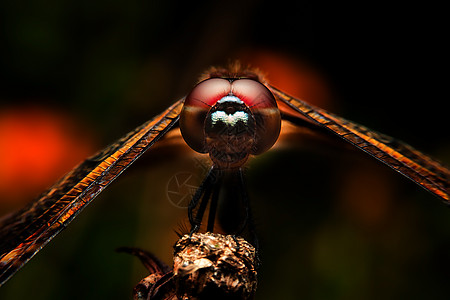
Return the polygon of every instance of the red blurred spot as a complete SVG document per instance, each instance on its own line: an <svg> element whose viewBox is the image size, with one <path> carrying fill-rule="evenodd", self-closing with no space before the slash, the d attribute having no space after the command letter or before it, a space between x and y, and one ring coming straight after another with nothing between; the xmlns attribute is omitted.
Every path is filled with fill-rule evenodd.
<svg viewBox="0 0 450 300"><path fill-rule="evenodd" d="M246 50L239 54L240 61L245 65L250 63L250 66L258 68L263 74L270 84L290 94L317 106L327 109L332 109L332 100L330 88L325 77L318 69L314 67L306 61L303 61L298 58L289 56L289 55L266 50L258 50L253 49Z"/></svg>
<svg viewBox="0 0 450 300"><path fill-rule="evenodd" d="M17 107L15 108L3 109L0 113L0 204L4 209L21 204L29 201L49 187L60 177L85 158L93 153L93 139L84 132L71 117L63 113L42 108L30 107Z"/></svg>

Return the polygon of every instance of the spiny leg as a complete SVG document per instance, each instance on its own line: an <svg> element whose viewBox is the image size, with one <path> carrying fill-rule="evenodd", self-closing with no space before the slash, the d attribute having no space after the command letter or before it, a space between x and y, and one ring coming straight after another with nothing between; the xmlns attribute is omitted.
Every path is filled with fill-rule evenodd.
<svg viewBox="0 0 450 300"><path fill-rule="evenodd" d="M249 210L250 212L248 195L246 190L242 172L242 169L239 169L237 176L238 176L238 193L241 197L241 201L244 209L244 216L243 221L240 228L236 231L236 234L239 235L243 232L249 222Z"/></svg>
<svg viewBox="0 0 450 300"><path fill-rule="evenodd" d="M212 186L208 185L205 189L198 209L196 215L194 219L194 225L192 229L191 228L191 232L197 232L201 225L202 219L203 221L203 216L210 198L213 191Z"/></svg>
<svg viewBox="0 0 450 300"><path fill-rule="evenodd" d="M217 176L218 172L217 168L213 166L210 170L206 177L201 184L194 195L188 206L188 215L189 221L191 225L191 234L198 231L200 227L201 223L207 204L212 192L213 186ZM196 213L194 218L194 210L199 203L200 200L200 205Z"/></svg>
<svg viewBox="0 0 450 300"><path fill-rule="evenodd" d="M197 189L193 197L189 203L188 208L188 215L189 221L192 227L194 225L195 221L194 222L193 210L197 205L205 191L206 186L209 181L209 178L212 174L214 166L213 165L205 178L201 184Z"/></svg>
<svg viewBox="0 0 450 300"><path fill-rule="evenodd" d="M213 232L214 229L215 219L217 208L219 197L221 186L221 181L222 177L220 175L218 179L214 184L213 193L212 195L209 212L208 217L207 232Z"/></svg>
<svg viewBox="0 0 450 300"><path fill-rule="evenodd" d="M223 186L223 182L221 181L225 181L226 188L233 190L234 197L237 197L241 203L244 210L242 221L237 230L233 230L235 235L241 235L243 231L247 228L250 237L256 249L258 249L258 241L253 220L249 199L245 185L242 169L234 170L227 173L214 166L213 166L206 177L197 190L188 206L188 215L191 226L191 234L199 230L204 214L209 201L211 199L208 218L207 231L213 232L214 228L220 191ZM224 180L224 174L228 174L227 179ZM194 210L198 207L194 217Z"/></svg>
<svg viewBox="0 0 450 300"><path fill-rule="evenodd" d="M242 196L242 203L244 207L245 213L244 219L241 228L237 231L237 235L240 235L246 226L250 237L253 241L253 245L258 252L259 247L259 243L258 241L254 222L249 199L242 170L240 168L238 173L239 179L239 191Z"/></svg>

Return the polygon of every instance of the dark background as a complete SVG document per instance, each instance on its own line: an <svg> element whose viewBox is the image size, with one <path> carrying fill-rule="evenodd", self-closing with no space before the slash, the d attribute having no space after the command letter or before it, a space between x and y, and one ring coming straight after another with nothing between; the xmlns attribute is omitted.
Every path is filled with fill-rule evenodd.
<svg viewBox="0 0 450 300"><path fill-rule="evenodd" d="M4 1L0 4L0 130L0 147L5 153L0 168L0 178L5 182L11 178L6 167L8 161L29 159L61 167L46 177L30 167L0 191L3 213L21 206L83 158L146 121L189 91L202 71L212 65L222 65L234 59L249 62L265 71L270 80L287 91L366 126L399 138L449 164L448 114L445 75L447 69L443 7L422 4L370 3L335 3L264 1L220 1L202 5L192 2L177 3L169 1L49 1ZM252 161L246 171L262 247L262 264L257 299L342 299L445 298L450 266L450 213L437 199L392 171L354 151L346 151L332 138L331 143L322 141L280 148ZM148 154L104 193L64 231L0 290L0 299L129 299L132 286L147 273L133 257L113 252L117 246L138 246L155 252L170 264L171 246L177 238L173 233L186 212L168 203L164 188L171 177L193 161L175 164L185 158L171 153L168 157ZM39 120L49 120L59 131L54 145L67 144L62 160L55 162L55 155L39 155L32 143L55 148L38 137ZM325 92L310 92L307 86L297 91L289 89L288 81L310 79ZM36 190L27 187L28 175L49 180ZM30 115L38 121L19 131ZM1 122L10 118L17 123Z"/></svg>

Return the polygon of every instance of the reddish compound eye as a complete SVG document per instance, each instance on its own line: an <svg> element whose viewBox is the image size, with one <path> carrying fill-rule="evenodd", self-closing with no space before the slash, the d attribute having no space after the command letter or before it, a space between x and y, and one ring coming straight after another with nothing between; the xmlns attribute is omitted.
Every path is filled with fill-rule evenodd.
<svg viewBox="0 0 450 300"><path fill-rule="evenodd" d="M212 78L199 83L186 98L184 106L180 116L180 127L183 137L189 146L197 152L208 153L216 165L223 168L229 168L238 167L246 161L249 154L260 154L269 149L276 141L279 134L281 123L280 113L277 107L275 99L269 90L263 84L251 79L236 79Z"/></svg>
<svg viewBox="0 0 450 300"><path fill-rule="evenodd" d="M281 117L275 100L272 94L264 85L257 81L249 79L240 79L232 82L232 93L245 102L252 112L256 122L256 141L252 148L251 154L260 154L271 148L278 138L281 126Z"/></svg>
<svg viewBox="0 0 450 300"><path fill-rule="evenodd" d="M189 93L185 100L183 109L180 116L180 128L184 139L189 146L194 150L201 153L206 153L205 134L205 130L204 125L207 114L211 107L219 100L230 93L231 89L231 84L228 80L220 78L212 78L201 82L195 86L193 90Z"/></svg>

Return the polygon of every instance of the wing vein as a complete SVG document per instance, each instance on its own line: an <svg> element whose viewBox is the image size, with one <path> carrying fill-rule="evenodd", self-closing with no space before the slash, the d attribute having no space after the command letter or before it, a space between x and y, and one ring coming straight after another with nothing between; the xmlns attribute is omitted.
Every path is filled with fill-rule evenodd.
<svg viewBox="0 0 450 300"><path fill-rule="evenodd" d="M153 119L145 123L116 142L80 164L67 174L44 194L21 210L6 219L2 220L0 226L0 286L5 282L55 236L73 220L84 207L88 204L107 186L150 147L176 123L183 104L184 99L181 99Z"/></svg>
<svg viewBox="0 0 450 300"><path fill-rule="evenodd" d="M322 109L313 106L301 100L288 95L274 87L268 86L278 99L289 106L291 109L300 114L300 116L305 117L317 125L326 128L336 134L348 142L379 160L432 193L444 201L445 203L450 204L449 194L450 178L450 171L438 162L425 155L408 145L383 134L378 133L358 124L332 114Z"/></svg>

